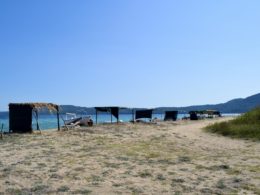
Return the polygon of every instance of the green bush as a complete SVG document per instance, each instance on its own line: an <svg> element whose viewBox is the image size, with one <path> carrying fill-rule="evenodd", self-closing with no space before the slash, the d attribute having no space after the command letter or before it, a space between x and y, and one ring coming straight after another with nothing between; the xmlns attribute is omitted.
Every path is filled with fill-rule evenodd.
<svg viewBox="0 0 260 195"><path fill-rule="evenodd" d="M226 122L216 123L212 125L206 127L207 132L217 133L225 136L229 136L231 137L247 139L260 140L260 107L258 108L251 110L253 111L248 112L233 120Z"/></svg>

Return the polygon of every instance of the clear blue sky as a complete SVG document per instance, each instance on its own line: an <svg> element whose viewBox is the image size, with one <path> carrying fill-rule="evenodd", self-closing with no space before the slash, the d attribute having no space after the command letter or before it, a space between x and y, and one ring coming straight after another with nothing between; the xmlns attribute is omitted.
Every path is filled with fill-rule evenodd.
<svg viewBox="0 0 260 195"><path fill-rule="evenodd" d="M0 65L1 71L0 110L7 110L8 102L51 102L61 104L71 104L85 106L97 106L114 105L135 107L178 106L212 103L220 103L238 97L245 97L260 92L260 0L246 0L157 0L40 0L0 0Z"/></svg>

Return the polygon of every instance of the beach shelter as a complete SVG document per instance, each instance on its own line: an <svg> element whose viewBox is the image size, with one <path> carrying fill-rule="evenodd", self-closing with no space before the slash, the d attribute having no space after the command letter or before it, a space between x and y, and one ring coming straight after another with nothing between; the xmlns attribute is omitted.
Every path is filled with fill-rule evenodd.
<svg viewBox="0 0 260 195"><path fill-rule="evenodd" d="M147 109L145 110L136 110L135 116L135 120L143 118L153 119L152 118L153 109Z"/></svg>
<svg viewBox="0 0 260 195"><path fill-rule="evenodd" d="M9 106L9 132L18 133L30 133L33 131L32 124L33 114L35 114L35 115L37 130L41 130L40 129L38 121L38 113L42 108L46 108L50 111L54 111L58 114L57 115L58 130L60 130L59 113L59 106L55 104L49 103L10 103Z"/></svg>
<svg viewBox="0 0 260 195"><path fill-rule="evenodd" d="M190 120L198 120L199 119L198 115L199 111L191 111L189 112L190 116Z"/></svg>
<svg viewBox="0 0 260 195"><path fill-rule="evenodd" d="M111 114L111 124L113 121L113 115L117 120L117 124L119 121L119 110L123 108L117 107L95 107L96 111L96 125L98 121L98 113L101 112L106 112Z"/></svg>
<svg viewBox="0 0 260 195"><path fill-rule="evenodd" d="M221 113L219 111L215 110L206 110L202 112L204 113L202 114L206 114L213 117L213 116L217 116L221 117Z"/></svg>
<svg viewBox="0 0 260 195"><path fill-rule="evenodd" d="M165 111L165 114L164 121L176 121L177 120L178 112L179 111Z"/></svg>
<svg viewBox="0 0 260 195"><path fill-rule="evenodd" d="M220 112L221 111L214 111L213 115L216 115L220 117L222 116Z"/></svg>

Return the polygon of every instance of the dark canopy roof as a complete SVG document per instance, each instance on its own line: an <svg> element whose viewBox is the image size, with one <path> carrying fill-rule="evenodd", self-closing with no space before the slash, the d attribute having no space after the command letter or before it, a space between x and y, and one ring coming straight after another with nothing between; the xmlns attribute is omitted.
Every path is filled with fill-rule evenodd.
<svg viewBox="0 0 260 195"><path fill-rule="evenodd" d="M135 119L148 118L150 118L151 120L152 116L153 109L147 109L145 110L137 110L135 115Z"/></svg>
<svg viewBox="0 0 260 195"><path fill-rule="evenodd" d="M221 113L219 111L215 110L201 110L199 111L190 111L189 114L195 113L198 114L203 114L214 115L218 115Z"/></svg>
<svg viewBox="0 0 260 195"><path fill-rule="evenodd" d="M166 121L171 120L176 121L177 120L178 112L179 111L165 111L165 116L164 120Z"/></svg>
<svg viewBox="0 0 260 195"><path fill-rule="evenodd" d="M96 110L100 112L108 112L112 114L115 118L119 119L119 109L126 109L122 107L117 107L113 106L111 107L95 107Z"/></svg>

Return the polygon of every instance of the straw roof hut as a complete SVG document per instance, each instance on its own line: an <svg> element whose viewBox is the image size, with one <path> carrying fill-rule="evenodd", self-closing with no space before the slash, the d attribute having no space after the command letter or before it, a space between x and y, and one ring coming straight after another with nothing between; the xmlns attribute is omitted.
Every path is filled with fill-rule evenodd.
<svg viewBox="0 0 260 195"><path fill-rule="evenodd" d="M59 115L59 106L55 104L49 103L10 103L9 106L9 132L18 133L30 133L33 131L32 124L32 116L33 112L35 113L37 126L37 130L41 130L40 129L38 121L38 111L44 108L46 108L51 112L55 111L57 114L58 130L60 130Z"/></svg>

